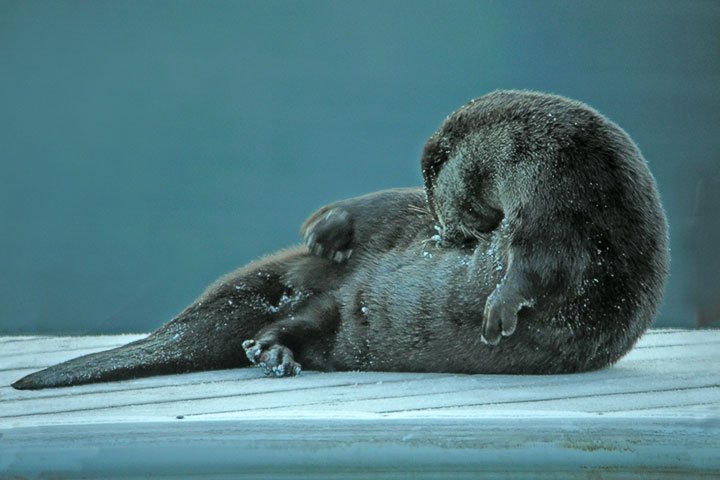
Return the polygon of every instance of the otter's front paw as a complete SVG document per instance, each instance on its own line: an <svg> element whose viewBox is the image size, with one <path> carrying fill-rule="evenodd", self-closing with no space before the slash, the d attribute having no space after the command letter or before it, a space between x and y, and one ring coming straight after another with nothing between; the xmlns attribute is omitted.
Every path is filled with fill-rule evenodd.
<svg viewBox="0 0 720 480"><path fill-rule="evenodd" d="M345 210L341 208L333 208L320 218L308 227L304 234L304 241L308 249L315 255L330 259L336 262L341 263L349 259L353 251L351 247L354 232L352 219L349 213Z"/></svg>
<svg viewBox="0 0 720 480"><path fill-rule="evenodd" d="M247 356L251 363L257 366L262 367L266 375L272 375L280 377L285 376L295 376L301 373L301 365L294 361L294 357L292 351L288 348L284 346L276 344L269 344L250 339L243 342L243 347Z"/></svg>
<svg viewBox="0 0 720 480"><path fill-rule="evenodd" d="M531 305L531 303L522 297L512 286L505 284L500 284L488 298L484 310L484 315L481 334L481 340L487 344L496 345L500 342L501 336L509 336L513 334L517 326L518 316L518 312L522 307Z"/></svg>

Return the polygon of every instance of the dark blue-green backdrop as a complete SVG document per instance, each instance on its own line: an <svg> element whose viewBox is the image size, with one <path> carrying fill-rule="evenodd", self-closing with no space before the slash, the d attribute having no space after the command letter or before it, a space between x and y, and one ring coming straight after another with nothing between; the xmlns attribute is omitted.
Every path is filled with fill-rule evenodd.
<svg viewBox="0 0 720 480"><path fill-rule="evenodd" d="M641 147L657 179L671 226L673 265L665 302L655 326L693 326L698 305L711 310L720 304L720 280L715 244L719 244L720 100L720 2L714 1L402 1L323 2L187 1L64 1L0 0L0 333L106 333L153 330L179 312L218 276L261 255L298 242L298 227L308 214L324 203L384 188L420 184L419 155L424 141L450 112L469 99L499 88L526 88L559 93L587 102L623 126Z"/></svg>

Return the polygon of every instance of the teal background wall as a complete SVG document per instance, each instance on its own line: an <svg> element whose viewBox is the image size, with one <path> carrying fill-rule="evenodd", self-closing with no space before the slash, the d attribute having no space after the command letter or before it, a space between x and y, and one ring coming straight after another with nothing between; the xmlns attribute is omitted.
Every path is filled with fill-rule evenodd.
<svg viewBox="0 0 720 480"><path fill-rule="evenodd" d="M587 102L623 126L641 147L657 179L671 226L673 266L665 303L655 326L694 326L696 310L720 312L720 271L715 246L720 242L720 2L714 1L418 1L309 2L149 1L4 1L0 1L0 333L108 333L153 330L179 312L218 276L261 255L298 242L298 228L307 215L326 202L385 188L420 184L419 156L423 143L449 113L469 99L499 88L526 88L563 94Z"/></svg>

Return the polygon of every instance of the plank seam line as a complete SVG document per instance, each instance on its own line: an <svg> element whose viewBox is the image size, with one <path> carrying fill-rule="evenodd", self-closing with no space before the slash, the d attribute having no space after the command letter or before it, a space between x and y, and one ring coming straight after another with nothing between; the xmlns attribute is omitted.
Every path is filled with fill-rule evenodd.
<svg viewBox="0 0 720 480"><path fill-rule="evenodd" d="M698 406L711 405L718 405L718 403L710 401L711 402L695 402L691 403L679 404L664 406L644 407L640 407L629 410L625 409L607 410L603 410L609 412L622 412L626 411L630 412L632 411L653 410L690 407Z"/></svg>
<svg viewBox="0 0 720 480"><path fill-rule="evenodd" d="M0 415L0 418L11 418L38 415L42 415L68 413L83 411L90 411L139 406L170 404L181 402L188 402L229 398L238 398L270 394L280 394L289 392L304 391L310 391L322 388L334 389L335 388L343 388L351 386L376 384L378 382L374 380L367 382L349 382L333 385L319 385L310 387L298 388L288 388L271 391L265 391L223 395L183 398L170 401L161 401L143 402L104 406L93 408L89 408L62 410L50 412L38 412L26 414ZM31 396L21 399L8 399L0 400L0 403L5 402L17 402L21 403L24 400L32 400ZM407 379L399 379L397 380L389 380L383 381L383 384L401 383L407 382ZM48 400L57 398L60 396L46 396L36 398L39 400ZM146 390L152 388L163 388L161 387L150 387L128 390L126 391L141 390ZM68 394L63 397L79 397L79 395ZM100 392L110 395L119 392L113 391L108 392ZM96 394L99 392L88 392L82 394ZM206 383L212 382L200 382L199 384ZM426 379L418 379L419 382ZM263 379L266 377L261 377L258 379Z"/></svg>
<svg viewBox="0 0 720 480"><path fill-rule="evenodd" d="M201 385L246 382L257 383L276 380L281 383L283 379L277 379L266 376L239 378L204 381L200 380L192 382L168 385L156 385L97 391L62 393L55 395L43 395L35 397L27 396L23 398L0 399L0 403L21 401L25 400L67 398L67 397L78 398L87 395L95 395L125 393L139 391L145 391L166 388L178 388L193 387ZM261 394L281 393L311 390L322 388L337 388L349 386L362 386L378 384L378 379L369 379L365 381L361 378L350 383L346 382L334 384L328 384L304 387L294 387L229 395L230 396L249 396ZM403 378L392 380L381 380L383 384L391 384L403 382L421 382L439 379L433 373L418 374L418 378ZM102 386L111 385L119 382L99 382L93 384L81 385L81 387L91 385ZM444 380L463 376L463 374L442 374ZM65 387L39 389L38 392L59 391ZM312 372L312 378L325 372ZM176 401L191 401L194 399L179 399ZM243 367L249 371L256 367ZM8 385L0 388L9 388L16 392ZM215 398L213 397L204 397L200 399Z"/></svg>
<svg viewBox="0 0 720 480"><path fill-rule="evenodd" d="M79 351L88 350L88 354L100 352L106 350L95 350L98 349L104 349L109 350L117 348L127 344L123 344L109 345L111 346L100 345L84 347L71 348L65 349L49 350L45 350L41 352L23 353L19 353L0 354L0 358L16 357L23 355L42 355L58 353L71 352L75 352ZM79 358L78 356L73 358Z"/></svg>
<svg viewBox="0 0 720 480"><path fill-rule="evenodd" d="M661 389L649 391L581 395L572 397L562 397L533 400L517 400L502 402L489 402L474 404L468 404L449 406L447 405L435 407L425 407L418 409L408 408L408 409L376 411L372 413L395 413L408 411L466 407L499 405L540 401L567 400L596 397L617 395L649 393L659 393L673 391L680 391L700 389L706 389L720 387L720 383L716 385L706 385L691 387L679 388ZM285 405L271 407L236 409L219 411L185 414L184 417L254 411L275 410L285 408L289 408ZM356 402L361 402L425 396L427 396L426 392L420 394L365 398L367 399L348 400L347 403ZM306 403L295 404L290 408L301 406L305 407L310 406L318 406L327 405L329 402L310 402ZM482 389L471 389L469 390L460 390L449 392L444 392L441 394L447 394L461 392L465 392ZM331 402L334 403L345 403L347 402Z"/></svg>
<svg viewBox="0 0 720 480"><path fill-rule="evenodd" d="M652 345L637 345L630 350L643 349L661 348L680 347L692 346L703 345L709 345L720 344L720 341L707 341L705 342L686 343L680 344L674 344Z"/></svg>
<svg viewBox="0 0 720 480"><path fill-rule="evenodd" d="M518 400L499 402L487 402L454 406L443 406L422 408L425 410L431 410L443 408L471 407L480 406L505 405L516 404L537 403L551 401L574 400L588 398L594 398L616 396L635 395L644 394L688 391L695 390L702 390L720 388L720 384L710 384L691 387L680 387L652 390L645 390L629 392L602 393L598 394L582 395L562 397L550 397L538 399ZM403 409L401 410L385 410L378 413L395 413L405 411L413 411L413 409Z"/></svg>

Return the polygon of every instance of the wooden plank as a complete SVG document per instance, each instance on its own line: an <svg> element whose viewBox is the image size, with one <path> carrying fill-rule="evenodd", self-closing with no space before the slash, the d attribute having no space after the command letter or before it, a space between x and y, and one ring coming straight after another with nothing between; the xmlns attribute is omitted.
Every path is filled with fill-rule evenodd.
<svg viewBox="0 0 720 480"><path fill-rule="evenodd" d="M145 412L149 418L201 415L234 412L254 412L269 416L275 411L354 411L384 413L417 409L459 407L487 408L491 405L509 404L510 408L518 408L514 403L544 401L543 408L561 411L569 410L568 403L574 401L576 411L612 411L617 400L612 394L630 395L651 398L661 392L674 391L676 400L682 404L692 403L685 399L690 389L705 388L720 384L719 376L709 379L702 375L694 375L688 365L676 364L665 369L662 378L648 378L645 373L630 369L613 372L607 371L576 375L544 377L432 375L421 378L415 375L383 373L347 373L313 374L291 379L257 378L239 382L204 383L193 388L183 385L114 392L110 399L105 392L76 393L62 397L55 396L35 398L31 394L22 399L2 401L0 419L18 419L23 417L60 415L64 418L101 418L111 410L113 415L142 417ZM591 410L579 399L598 397Z"/></svg>
<svg viewBox="0 0 720 480"><path fill-rule="evenodd" d="M251 411L255 414L270 414L272 409L276 411L286 409L296 412L308 410L339 411L355 411L385 413L395 413L407 411L434 408L462 407L480 412L490 409L514 410L535 408L563 412L601 412L612 411L617 408L618 402L626 408L630 406L664 405L663 401L653 398L671 399L681 405L717 399L717 389L713 390L706 383L688 382L678 387L678 382L668 381L650 389L644 388L618 393L612 384L598 385L573 385L570 389L563 387L535 389L520 387L501 391L483 388L468 390L448 389L448 391L424 394L416 391L388 391L384 389L368 392L368 386L348 393L346 401L328 401L327 392L319 392L320 398L291 399L288 403L285 398L273 403L274 399L262 399L262 404L237 406L233 409L231 404L225 403L228 409L223 413ZM192 406L200 408L223 408L220 403ZM692 389L704 389L698 393Z"/></svg>
<svg viewBox="0 0 720 480"><path fill-rule="evenodd" d="M140 411L152 406L153 414L177 410L178 405L192 404L194 409L208 403L218 403L225 405L229 402L234 403L261 402L272 397L276 403L282 403L285 398L305 398L323 394L332 395L329 391L346 388L352 389L368 384L376 385L380 384L390 389L395 382L407 382L409 377L415 378L414 382L421 382L423 378L430 376L443 376L434 374L416 375L409 375L405 373L373 372L364 372L360 375L349 373L309 373L300 377L286 378L267 378L257 369L253 369L254 378L248 378L244 381L204 382L191 388L183 384L150 389L132 389L114 392L110 397L105 391L92 391L81 393L82 387L71 387L75 392L60 398L56 395L35 397L32 392L18 392L25 398L3 399L0 405L0 419L30 415L81 412L89 415L92 410L111 408L115 411L123 413L129 410Z"/></svg>
<svg viewBox="0 0 720 480"><path fill-rule="evenodd" d="M455 407L454 413L459 416L473 412L481 411L485 413L489 411L503 412L517 410L533 411L538 417L547 412L563 412L567 414L571 412L598 413L605 414L618 411L626 413L647 411L659 409L682 408L720 403L720 385L712 386L682 387L650 390L615 394L611 393L601 394L570 395L558 398L535 398L513 401L505 401L479 405L461 406ZM425 413L430 414L434 410L446 410L446 407L436 408L417 409L419 414ZM408 407L405 411L414 410Z"/></svg>
<svg viewBox="0 0 720 480"><path fill-rule="evenodd" d="M711 344L716 344L720 343L720 337L714 333L718 330L650 330L640 338L634 348L648 348L661 347L673 345L695 345L708 343Z"/></svg>
<svg viewBox="0 0 720 480"><path fill-rule="evenodd" d="M680 392L692 389L709 389L711 400L714 393L711 387L720 384L720 373L717 368L720 352L712 343L696 344L691 348L671 340L660 347L634 350L616 366L602 371L576 375L544 376L502 376L353 372L322 374L308 372L298 378L286 379L264 378L257 368L147 378L138 380L38 391L16 391L8 387L0 388L0 422L11 419L15 425L30 417L56 418L63 422L109 418L115 415L136 418L170 418L180 414L188 416L251 412L268 416L282 410L306 411L317 410L375 413L457 407L488 409L488 405L508 405L507 409L517 409L517 402L543 401L543 408L559 411L569 408L567 402L573 403L577 411L612 411L617 400L609 395L651 396L674 389ZM719 337L696 332L675 331L652 335L683 342ZM704 400L686 397L693 393L677 393L673 405L693 405ZM592 409L587 402L572 399L598 396ZM13 360L0 358L0 362L12 364ZM399 409L389 408L394 403L402 405ZM642 405L643 400L634 400L633 405ZM45 421L34 418L33 423Z"/></svg>
<svg viewBox="0 0 720 480"><path fill-rule="evenodd" d="M147 336L147 334L120 334L116 335L78 336L49 336L27 337L0 337L0 359L8 354L41 353L52 351L63 351L69 348L89 348L102 347L111 348L115 346L119 346Z"/></svg>
<svg viewBox="0 0 720 480"><path fill-rule="evenodd" d="M632 352L615 366L605 370L580 375L538 376L497 375L487 376L460 375L459 378L493 379L499 387L509 384L513 385L521 378L523 383L543 384L566 380L574 377L581 378L585 375L594 376L603 376L608 372L632 370L640 370L647 374L673 374L692 375L696 371L703 371L707 369L710 375L716 375L715 369L710 368L720 360L720 350L710 345L700 345L691 349L683 346L671 346L661 349L650 349ZM127 381L72 387L74 395L89 392L116 391L128 388L133 389L151 386L171 385L204 381L203 375L214 375L210 380L214 381L218 379L217 375L225 375L226 380L231 381L262 377L258 369L238 369L226 371L222 374L211 372L172 376L163 376ZM69 389L51 389L32 392L23 392L8 390L16 395L30 395L33 399L49 395L64 395ZM369 372L356 372L351 375L361 381ZM280 383L289 379L270 379ZM304 372L301 378L311 372ZM413 374L407 374L409 379Z"/></svg>
<svg viewBox="0 0 720 480"><path fill-rule="evenodd" d="M337 478L340 471L343 478L555 478L559 469L578 478L717 478L720 468L720 331L652 330L614 367L586 374L538 376L423 374L376 372L304 373L301 377L287 379L265 378L259 369L242 369L153 377L128 381L37 391L19 391L0 385L0 477L107 478L109 467L116 478L171 476L175 478ZM143 336L52 338L0 340L0 379L10 382L29 372L28 363L40 368L87 351L104 350Z"/></svg>
<svg viewBox="0 0 720 480"><path fill-rule="evenodd" d="M31 391L20 391L12 389L8 384L0 387L0 410L3 401L10 399L30 398L34 399L52 397L61 398L92 393L103 393L110 394L114 392L135 391L146 389L151 390L171 386L185 386L190 389L204 384L220 382L240 382L250 379L265 378L260 370L252 368L234 369L148 377L124 381L93 384L88 385ZM14 370L8 372L23 372L19 375L12 373L11 380L17 380L22 374L31 373L36 369Z"/></svg>
<svg viewBox="0 0 720 480"><path fill-rule="evenodd" d="M72 337L42 338L35 341L12 342L8 344L0 344L0 369L31 368L39 369L83 355L114 348L144 337L146 335L131 335Z"/></svg>
<svg viewBox="0 0 720 480"><path fill-rule="evenodd" d="M23 336L17 335L19 336L10 336L0 337L0 345L12 343L16 342L31 341L35 342L41 339L59 338L55 336Z"/></svg>

